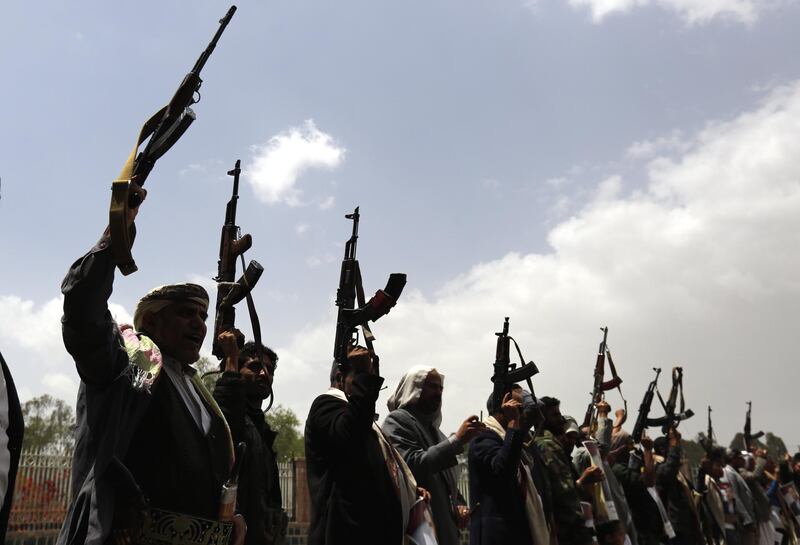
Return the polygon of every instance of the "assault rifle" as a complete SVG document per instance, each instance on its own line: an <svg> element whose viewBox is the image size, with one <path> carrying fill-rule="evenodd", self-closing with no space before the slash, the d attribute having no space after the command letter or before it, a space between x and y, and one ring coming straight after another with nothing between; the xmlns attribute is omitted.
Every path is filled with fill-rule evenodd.
<svg viewBox="0 0 800 545"><path fill-rule="evenodd" d="M653 368L656 373L654 380L649 385L641 404L632 435L633 441L639 444L645 428L654 427L661 427L664 434L668 433L669 429L677 426L680 422L695 415L691 409L684 410L684 402L682 388L682 368L677 367L673 369L673 383L668 400L665 404L656 384L662 369ZM664 416L657 418L649 418L654 393L658 398L665 412ZM676 413L676 407L678 392L680 392L680 412Z"/></svg>
<svg viewBox="0 0 800 545"><path fill-rule="evenodd" d="M753 440L759 439L764 435L764 431L760 431L755 434L751 434L751 421L752 401L747 401L748 408L746 414L746 418L745 422L743 440L744 442L745 450L749 451L753 446Z"/></svg>
<svg viewBox="0 0 800 545"><path fill-rule="evenodd" d="M707 455L710 455L714 445L714 435L712 421L711 416L712 408L708 405L707 428L706 437L703 445Z"/></svg>
<svg viewBox="0 0 800 545"><path fill-rule="evenodd" d="M361 327L367 347L376 359L373 348L374 337L367 322L377 320L389 312L396 303L406 283L406 273L391 273L385 288L377 291L371 299L365 302L360 266L356 256L359 220L360 218L359 207L355 207L354 213L344 216L353 221L352 233L345 245L345 250L341 268L339 284L336 297L336 305L338 309L334 349L334 359L342 371L347 364L348 349L358 340L358 325Z"/></svg>
<svg viewBox="0 0 800 545"><path fill-rule="evenodd" d="M683 371L682 367L674 367L672 371L672 377L673 383L666 404L657 390L657 393L660 401L665 412L662 425L662 433L666 435L670 428L677 427L681 421L685 420L694 416L694 412L690 409L685 409L685 404L683 392L682 375ZM678 395L680 395L680 412L676 413L676 406L678 399Z"/></svg>
<svg viewBox="0 0 800 545"><path fill-rule="evenodd" d="M124 275L128 275L136 271L137 267L131 253L131 249L135 235L135 225L129 221L130 212L140 205L143 199L142 186L159 158L165 154L178 140L189 127L196 117L190 106L200 100L199 90L202 83L200 73L236 10L236 6L232 6L220 22L220 27L189 73L185 76L169 103L149 118L142 127L136 143L119 176L112 184L112 196L109 215L109 229L111 240L111 248L114 261ZM137 152L146 139L147 141L143 151Z"/></svg>
<svg viewBox="0 0 800 545"><path fill-rule="evenodd" d="M604 393L614 388L618 389L622 398L627 413L627 403L625 399L622 395L621 388L622 379L618 375L611 354L607 346L608 327L604 327L600 329L604 334L603 339L599 346L594 373L594 382L591 396L591 400L587 408L582 426L587 427L591 429L595 427L597 415L597 410L596 405L604 399ZM609 381L604 381L605 367L605 362L607 356L612 377Z"/></svg>
<svg viewBox="0 0 800 545"><path fill-rule="evenodd" d="M526 364L516 340L508 335L509 327L509 318L506 316L502 331L495 333L497 337L496 352L496 357L494 365L494 373L491 379L493 383L492 402L493 407L497 408L501 407L503 398L511 389L511 385L526 380L534 401L536 400L531 378L540 371L532 360ZM510 362L510 342L513 342L520 360L518 367Z"/></svg>
<svg viewBox="0 0 800 545"><path fill-rule="evenodd" d="M214 279L217 283L217 292L213 344L213 354L220 360L224 358L224 354L217 340L219 334L235 327L235 305L246 297L251 319L256 346L260 349L261 344L259 323L250 294L263 272L263 268L256 260L251 260L241 277L235 282L237 257L245 268L243 255L252 245L252 238L250 234L240 235L240 228L236 224L236 218L240 170L240 160L237 160L233 170L228 171L228 175L233 177L233 185L232 196L226 206L225 220L222 226L217 275Z"/></svg>
<svg viewBox="0 0 800 545"><path fill-rule="evenodd" d="M661 368L652 368L656 373L654 380L650 383L641 403L635 425L632 433L632 437L635 443L640 443L645 428L660 425L655 419L650 419L649 414L654 396L657 390L657 384L659 376L661 372Z"/></svg>

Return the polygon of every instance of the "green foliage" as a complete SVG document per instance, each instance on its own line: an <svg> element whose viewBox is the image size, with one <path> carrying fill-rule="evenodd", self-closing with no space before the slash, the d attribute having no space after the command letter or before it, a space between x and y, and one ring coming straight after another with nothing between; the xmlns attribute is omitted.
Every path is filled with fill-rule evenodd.
<svg viewBox="0 0 800 545"><path fill-rule="evenodd" d="M215 359L211 359L203 355L194 365L201 376L201 380L209 392L213 392L217 381L222 374L214 371L219 371L219 362ZM210 374L205 373L214 372Z"/></svg>
<svg viewBox="0 0 800 545"><path fill-rule="evenodd" d="M272 408L269 412L265 414L265 419L273 431L277 432L277 437L274 444L276 455L279 461L286 461L291 459L304 457L304 439L302 434L299 429L300 421L294 412L289 408L279 405Z"/></svg>
<svg viewBox="0 0 800 545"><path fill-rule="evenodd" d="M782 438L773 434L772 432L768 432L760 439L752 439L753 446L757 448L766 449L769 457L774 460L778 460L782 459L787 450L786 446ZM739 432L734 437L729 445L731 449L744 450L744 439L743 433Z"/></svg>
<svg viewBox="0 0 800 545"><path fill-rule="evenodd" d="M765 435L766 448L770 457L775 460L781 460L788 451L783 439L768 431Z"/></svg>
<svg viewBox="0 0 800 545"><path fill-rule="evenodd" d="M695 440L681 439L681 446L685 455L688 460L690 467L695 467L699 465L700 461L705 454L705 450L703 446L703 442L705 438L704 434L700 433Z"/></svg>
<svg viewBox="0 0 800 545"><path fill-rule="evenodd" d="M75 416L72 406L61 400L46 394L25 402L21 407L25 425L25 429L23 441L23 449L32 449L39 450L52 454L71 454L74 449L75 440L74 436L76 423Z"/></svg>

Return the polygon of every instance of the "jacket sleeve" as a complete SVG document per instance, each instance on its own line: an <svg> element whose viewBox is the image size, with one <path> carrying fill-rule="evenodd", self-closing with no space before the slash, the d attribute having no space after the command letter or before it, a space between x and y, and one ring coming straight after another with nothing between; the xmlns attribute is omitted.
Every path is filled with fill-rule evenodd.
<svg viewBox="0 0 800 545"><path fill-rule="evenodd" d="M394 446L404 459L412 472L419 479L428 479L439 472L457 464L455 448L449 439L445 439L437 444L425 449L419 436L415 431L413 422L402 423L398 411L394 411L385 418L382 428L384 432Z"/></svg>
<svg viewBox="0 0 800 545"><path fill-rule="evenodd" d="M667 457L665 461L657 466L656 471L656 480L659 486L663 487L665 489L671 488L677 478L681 462L681 449L678 445L669 449Z"/></svg>
<svg viewBox="0 0 800 545"><path fill-rule="evenodd" d="M314 436L320 437L333 448L348 449L359 448L372 429L375 411L375 404L384 379L381 377L364 373L356 373L353 379L352 386L352 392L346 403L331 396L321 396L317 398L312 406L307 425Z"/></svg>
<svg viewBox="0 0 800 545"><path fill-rule="evenodd" d="M580 503L581 499L580 494L576 486L575 478L568 461L561 453L563 449L554 439L538 438L536 442L548 473L552 494L552 502L553 514L560 537L570 536L573 543L591 543L591 531L585 527Z"/></svg>
<svg viewBox="0 0 800 545"><path fill-rule="evenodd" d="M595 433L595 437L599 445L602 452L607 453L610 449L612 439L613 425L611 418L597 418L597 429Z"/></svg>
<svg viewBox="0 0 800 545"><path fill-rule="evenodd" d="M72 265L62 283L62 292L64 296L64 313L62 319L62 334L65 347L75 361L77 370L83 382L93 385L103 385L111 382L125 370L128 364L128 358L121 336L108 308L108 300L112 292L115 268L108 246L108 239L104 238L89 252Z"/></svg>
<svg viewBox="0 0 800 545"><path fill-rule="evenodd" d="M469 455L480 465L490 470L491 474L496 476L505 475L515 475L520 461L524 434L518 429L507 429L502 442L496 441L494 432L487 432L480 435L471 443Z"/></svg>
<svg viewBox="0 0 800 545"><path fill-rule="evenodd" d="M244 434L246 407L245 385L244 378L238 373L234 372L224 371L216 383L214 389L213 396L221 410L230 428L232 437L234 444L245 441Z"/></svg>

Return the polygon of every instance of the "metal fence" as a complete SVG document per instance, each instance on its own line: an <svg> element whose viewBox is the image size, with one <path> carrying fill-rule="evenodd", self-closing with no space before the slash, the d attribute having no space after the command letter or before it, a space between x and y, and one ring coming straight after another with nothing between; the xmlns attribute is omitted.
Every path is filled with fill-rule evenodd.
<svg viewBox="0 0 800 545"><path fill-rule="evenodd" d="M56 533L61 526L65 517L70 493L71 455L59 455L38 451L27 451L22 453L15 487L13 504L9 520L8 531L10 535L19 534L27 534L32 537L40 535Z"/></svg>
<svg viewBox="0 0 800 545"><path fill-rule="evenodd" d="M55 455L40 451L24 451L21 456L8 528L8 543L42 544L51 543L57 534L66 516L70 494L71 467L72 455ZM296 510L296 494L295 461L279 462L279 479L283 506L292 521Z"/></svg>

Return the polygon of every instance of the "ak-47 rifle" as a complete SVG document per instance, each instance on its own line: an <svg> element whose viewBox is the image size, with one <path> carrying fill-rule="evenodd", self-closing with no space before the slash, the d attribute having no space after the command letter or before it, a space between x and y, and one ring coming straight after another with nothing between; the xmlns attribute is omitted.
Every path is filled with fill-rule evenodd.
<svg viewBox="0 0 800 545"><path fill-rule="evenodd" d="M712 409L710 405L708 406L707 421L707 430L705 440L703 445L707 455L710 455L714 445L714 435L711 415Z"/></svg>
<svg viewBox="0 0 800 545"><path fill-rule="evenodd" d="M627 413L627 403L621 391L621 386L622 380L617 373L612 357L607 345L608 328L604 327L600 329L604 334L603 339L599 346L594 373L594 381L591 399L586 411L582 427L594 428L596 424L597 412L597 404L604 399L604 393L609 390L617 387L624 404L624 409ZM605 361L607 357L612 377L609 381L604 381L605 367Z"/></svg>
<svg viewBox="0 0 800 545"><path fill-rule="evenodd" d="M368 325L369 321L376 321L389 312L396 303L406 283L406 273L391 273L384 289L378 290L370 300L365 302L360 266L356 256L359 220L360 218L359 207L355 207L354 213L344 216L354 222L351 236L346 243L336 300L338 311L334 350L334 359L342 370L347 364L348 349L358 340L358 326L361 326L367 347L375 356L372 344L375 338Z"/></svg>
<svg viewBox="0 0 800 545"><path fill-rule="evenodd" d="M136 271L137 267L131 253L132 244L135 237L135 225L129 219L132 210L136 209L143 200L143 192L142 187L157 160L171 148L189 127L196 117L190 106L200 100L199 90L202 83L200 73L236 10L236 6L232 6L220 22L220 27L189 73L184 78L169 103L149 118L142 127L136 143L119 176L112 184L112 196L109 215L109 229L111 240L111 248L114 261L124 275L128 275ZM137 152L146 139L147 141L143 151Z"/></svg>
<svg viewBox="0 0 800 545"><path fill-rule="evenodd" d="M685 409L685 404L682 381L683 375L683 371L682 367L674 367L672 371L672 378L673 382L666 404L657 389L658 398L664 409L665 415L662 419L662 433L666 435L670 428L677 427L681 421L685 420L694 416L694 412L690 409ZM678 401L678 396L680 396L680 412L676 413L676 405Z"/></svg>
<svg viewBox="0 0 800 545"><path fill-rule="evenodd" d="M233 177L233 185L232 196L226 206L225 222L222 226L217 275L214 279L217 283L213 345L213 354L220 359L224 359L224 354L217 340L219 334L235 327L235 305L246 297L251 319L257 350L261 347L260 327L250 293L263 272L263 268L256 260L251 260L241 277L236 282L236 261L238 257L244 269L244 254L252 245L252 238L250 234L240 235L240 228L236 224L236 218L240 170L240 160L237 160L233 170L228 171L228 175Z"/></svg>
<svg viewBox="0 0 800 545"><path fill-rule="evenodd" d="M531 378L540 371L532 360L526 363L516 340L508 335L509 327L509 318L506 316L502 331L495 333L497 337L496 352L496 357L494 365L494 373L491 379L493 383L492 402L493 407L497 408L501 407L503 399L506 393L510 392L512 384L526 380L534 401L536 400ZM520 360L519 365L510 363L510 342L513 342Z"/></svg>
<svg viewBox="0 0 800 545"><path fill-rule="evenodd" d="M640 444L645 428L659 425L655 419L650 419L649 414L654 396L657 390L657 384L659 376L661 372L661 368L652 368L656 373L655 378L650 383L641 403L635 425L632 433L632 437L635 443Z"/></svg>
<svg viewBox="0 0 800 545"><path fill-rule="evenodd" d="M744 445L745 450L749 451L753 446L753 441L760 438L764 435L764 431L760 431L755 434L751 434L751 421L752 401L747 401L748 408L746 414L746 418L745 422L743 439Z"/></svg>
<svg viewBox="0 0 800 545"><path fill-rule="evenodd" d="M642 401L632 435L634 442L640 443L645 428L654 427L661 427L664 434L668 432L670 428L675 427L682 421L695 415L691 409L684 410L684 404L682 385L682 368L676 366L673 370L673 383L668 400L665 404L657 386L658 378L661 372L661 368L653 368L656 372L656 376L649 386ZM649 417L654 394L658 396L660 402L665 412L664 416L657 418ZM680 394L680 413L675 413L678 394Z"/></svg>

